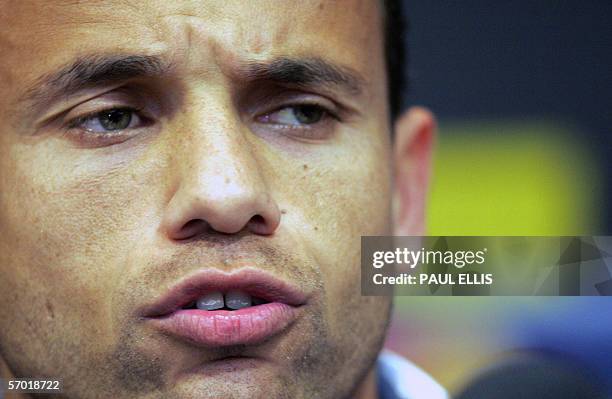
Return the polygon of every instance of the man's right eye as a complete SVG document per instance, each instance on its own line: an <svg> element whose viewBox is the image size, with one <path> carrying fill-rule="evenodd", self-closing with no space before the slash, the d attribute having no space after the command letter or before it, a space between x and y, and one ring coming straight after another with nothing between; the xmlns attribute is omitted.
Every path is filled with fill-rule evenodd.
<svg viewBox="0 0 612 399"><path fill-rule="evenodd" d="M112 108L77 118L68 125L72 129L80 129L88 132L102 134L117 133L123 130L137 128L142 126L144 122L143 118L139 114L137 110L130 108Z"/></svg>

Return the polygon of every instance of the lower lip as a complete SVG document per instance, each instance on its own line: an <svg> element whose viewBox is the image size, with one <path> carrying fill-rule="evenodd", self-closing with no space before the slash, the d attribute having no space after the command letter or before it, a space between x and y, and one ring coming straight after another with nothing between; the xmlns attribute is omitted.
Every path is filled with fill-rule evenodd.
<svg viewBox="0 0 612 399"><path fill-rule="evenodd" d="M298 309L292 306L283 303L273 302L232 311L222 310L209 311L196 309L184 309L176 311L166 316L152 319L154 323L165 332L202 346L212 347L236 345L255 344L270 338L280 333L292 324L298 316Z"/></svg>

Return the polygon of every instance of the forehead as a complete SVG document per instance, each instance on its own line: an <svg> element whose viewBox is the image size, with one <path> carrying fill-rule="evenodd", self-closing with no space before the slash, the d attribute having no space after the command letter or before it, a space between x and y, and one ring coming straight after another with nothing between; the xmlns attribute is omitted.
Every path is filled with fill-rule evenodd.
<svg viewBox="0 0 612 399"><path fill-rule="evenodd" d="M7 2L0 16L0 46L3 56L0 62L0 74L7 81L34 79L72 58L93 53L114 53L118 52L163 55L178 64L188 63L206 69L212 64L223 67L245 60L265 60L280 56L296 56L319 57L349 66L368 78L383 70L382 20L378 2L367 0L320 1L308 0L285 1L277 0L246 1L242 0L178 1L32 1Z"/></svg>

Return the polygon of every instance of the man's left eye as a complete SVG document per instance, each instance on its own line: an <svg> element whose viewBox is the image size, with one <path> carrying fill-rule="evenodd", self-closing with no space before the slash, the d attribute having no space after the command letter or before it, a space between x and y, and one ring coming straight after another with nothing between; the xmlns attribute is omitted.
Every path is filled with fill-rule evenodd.
<svg viewBox="0 0 612 399"><path fill-rule="evenodd" d="M310 125L316 124L329 115L328 112L320 106L316 105L296 105L282 108L281 109L263 117L263 122L281 125L295 126Z"/></svg>
<svg viewBox="0 0 612 399"><path fill-rule="evenodd" d="M110 133L137 127L142 124L142 119L135 110L127 108L115 108L113 109L105 110L92 115L81 118L71 124L71 127L78 128L94 133Z"/></svg>

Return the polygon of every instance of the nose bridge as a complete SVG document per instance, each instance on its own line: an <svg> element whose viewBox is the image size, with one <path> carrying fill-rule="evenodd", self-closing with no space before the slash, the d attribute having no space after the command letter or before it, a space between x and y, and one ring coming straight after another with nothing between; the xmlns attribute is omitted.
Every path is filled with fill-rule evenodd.
<svg viewBox="0 0 612 399"><path fill-rule="evenodd" d="M182 164L181 172L183 184L188 185L190 189L210 198L220 195L229 196L262 190L265 185L252 149L245 135L244 128L230 112L217 110L212 112L208 111L196 112L201 115L207 115L207 118L201 118L189 128L188 137L183 141L182 152L188 157Z"/></svg>
<svg viewBox="0 0 612 399"><path fill-rule="evenodd" d="M172 169L178 172L176 190L170 200L164 221L165 230L173 239L183 239L200 232L204 227L228 234L235 233L246 228L257 234L271 234L279 224L280 213L268 190L254 151L247 137L248 132L231 105L217 101L202 100L192 102L183 115L180 131L176 133L179 138L172 159L174 164Z"/></svg>

